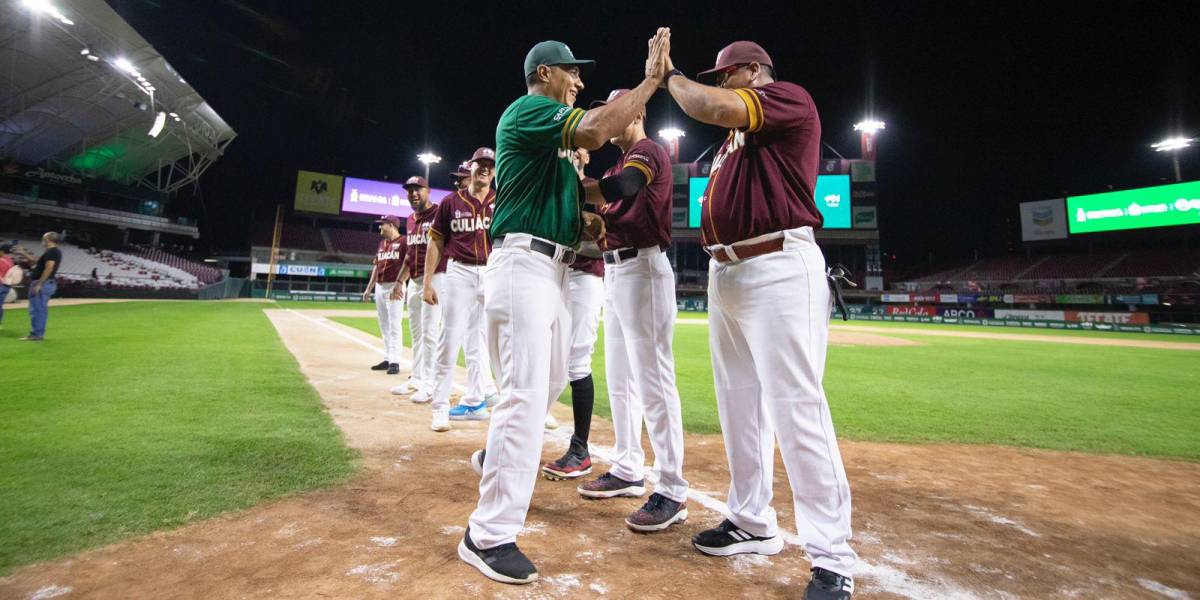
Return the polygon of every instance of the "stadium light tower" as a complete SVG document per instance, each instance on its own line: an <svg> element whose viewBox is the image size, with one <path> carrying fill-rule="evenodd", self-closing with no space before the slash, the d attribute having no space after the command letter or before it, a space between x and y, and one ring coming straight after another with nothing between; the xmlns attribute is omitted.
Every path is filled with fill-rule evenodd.
<svg viewBox="0 0 1200 600"><path fill-rule="evenodd" d="M1179 136L1171 137L1150 146L1157 152L1170 152L1172 157L1175 177L1177 182L1181 181L1181 174L1178 156L1179 152L1191 146L1196 140L1193 138L1186 138Z"/></svg>
<svg viewBox="0 0 1200 600"><path fill-rule="evenodd" d="M425 178L428 182L430 171L430 165L440 163L442 159L441 157L431 152L425 152L418 155L418 160L425 165Z"/></svg>
<svg viewBox="0 0 1200 600"><path fill-rule="evenodd" d="M680 145L679 140L686 135L684 131L674 127L663 129L658 132L659 137L666 141L671 154L673 163L679 162L679 151Z"/></svg>
<svg viewBox="0 0 1200 600"><path fill-rule="evenodd" d="M874 160L876 153L875 137L877 133L885 128L885 122L873 119L865 119L853 126L853 129L860 132L861 138L862 158L865 160Z"/></svg>

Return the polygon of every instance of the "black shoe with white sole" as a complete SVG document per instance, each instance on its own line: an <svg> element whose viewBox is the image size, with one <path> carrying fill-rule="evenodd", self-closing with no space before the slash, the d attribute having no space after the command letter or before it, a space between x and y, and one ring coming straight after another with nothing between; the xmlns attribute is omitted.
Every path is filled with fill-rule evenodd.
<svg viewBox="0 0 1200 600"><path fill-rule="evenodd" d="M805 591L804 600L850 600L854 589L853 579L819 567L811 568L812 578Z"/></svg>
<svg viewBox="0 0 1200 600"><path fill-rule="evenodd" d="M729 556L748 553L766 555L773 555L779 553L782 549L784 544L781 536L765 537L755 536L737 527L727 518L716 527L697 534L692 541L694 546L703 553L713 556Z"/></svg>
<svg viewBox="0 0 1200 600"><path fill-rule="evenodd" d="M370 367L371 370L376 371L385 371L389 368L390 364L387 360L381 362Z"/></svg>
<svg viewBox="0 0 1200 600"><path fill-rule="evenodd" d="M487 577L497 582L512 584L527 584L538 580L538 574L535 567L514 543L503 544L490 549L482 550L476 547L470 537L469 527L458 547L458 555L463 561L476 568Z"/></svg>
<svg viewBox="0 0 1200 600"><path fill-rule="evenodd" d="M658 493L653 493L645 504L625 520L627 526L634 531L646 533L661 531L673 524L686 521L688 514L685 502L678 502Z"/></svg>
<svg viewBox="0 0 1200 600"><path fill-rule="evenodd" d="M644 480L632 481L626 481L608 472L596 479L585 483L577 487L578 493L585 497L595 499L604 499L622 496L639 497L645 494L645 487Z"/></svg>
<svg viewBox="0 0 1200 600"><path fill-rule="evenodd" d="M395 375L400 372L399 363L389 363L386 372L389 375Z"/></svg>

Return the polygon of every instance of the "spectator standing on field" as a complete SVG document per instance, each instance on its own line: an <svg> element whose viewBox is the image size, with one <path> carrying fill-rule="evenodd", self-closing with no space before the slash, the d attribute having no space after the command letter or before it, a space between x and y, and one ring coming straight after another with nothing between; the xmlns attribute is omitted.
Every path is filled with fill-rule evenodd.
<svg viewBox="0 0 1200 600"><path fill-rule="evenodd" d="M30 334L20 339L26 341L43 341L48 315L48 302L57 290L57 284L54 278L62 263L62 252L57 246L61 236L56 232L47 232L42 237L42 244L46 249L37 260L31 272L32 281L29 293L29 311L31 323ZM32 259L32 254L24 252L27 258Z"/></svg>

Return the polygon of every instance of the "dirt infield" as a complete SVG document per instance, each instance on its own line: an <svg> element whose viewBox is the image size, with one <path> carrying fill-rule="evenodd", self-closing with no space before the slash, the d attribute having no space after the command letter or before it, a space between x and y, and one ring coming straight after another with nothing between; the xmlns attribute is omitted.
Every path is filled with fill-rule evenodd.
<svg viewBox="0 0 1200 600"><path fill-rule="evenodd" d="M349 485L294 497L48 563L23 568L0 580L0 598L102 597L269 598L499 597L504 598L616 597L659 598L796 597L808 574L803 551L793 543L777 557L707 558L690 548L689 536L719 521L728 475L720 436L687 435L686 473L693 486L689 522L659 535L633 535L620 522L638 500L584 501L568 483L539 481L521 545L539 566L543 581L519 588L492 583L456 559L455 546L477 497L477 479L465 461L485 436L486 422L458 424L445 435L429 431L429 409L390 397L386 387L396 379L364 369L378 359L378 339L321 318L315 311L267 310L279 333L352 445L363 453L363 470ZM1186 598L1200 593L1200 464L980 446L878 444L844 441L842 447L855 499L855 546L865 561L857 580L859 598L991 598L1022 597ZM775 498L782 524L792 527L792 508L781 461L777 461ZM599 457L613 443L610 423L597 418L592 442ZM561 452L570 434L569 425L547 434L545 456ZM555 406L560 422L569 423L569 407Z"/></svg>

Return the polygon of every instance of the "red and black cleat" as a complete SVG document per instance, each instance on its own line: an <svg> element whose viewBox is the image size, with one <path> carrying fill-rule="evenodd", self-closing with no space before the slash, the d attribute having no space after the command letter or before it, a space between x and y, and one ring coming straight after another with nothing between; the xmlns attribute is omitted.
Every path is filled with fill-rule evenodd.
<svg viewBox="0 0 1200 600"><path fill-rule="evenodd" d="M589 474L593 468L588 454L580 455L569 450L560 458L542 466L542 472L547 480L560 480L576 478Z"/></svg>

